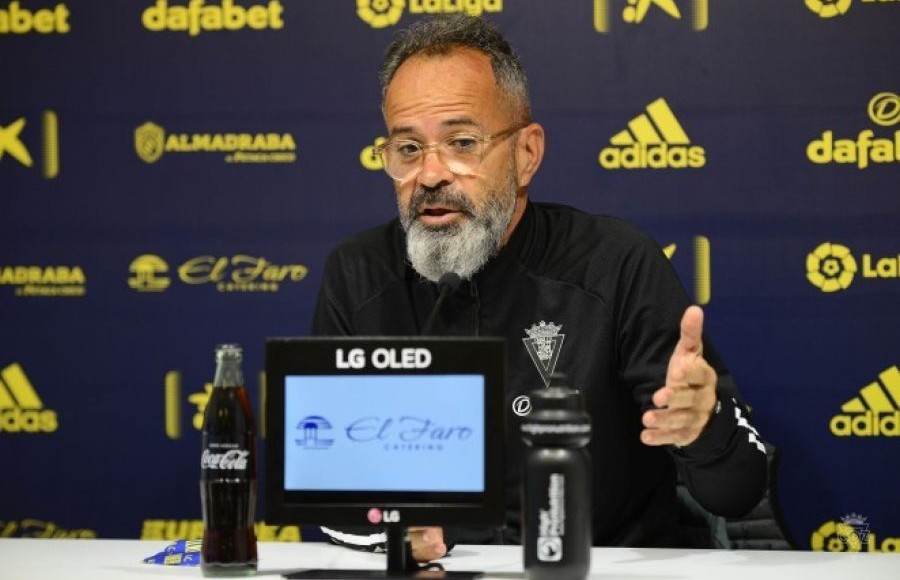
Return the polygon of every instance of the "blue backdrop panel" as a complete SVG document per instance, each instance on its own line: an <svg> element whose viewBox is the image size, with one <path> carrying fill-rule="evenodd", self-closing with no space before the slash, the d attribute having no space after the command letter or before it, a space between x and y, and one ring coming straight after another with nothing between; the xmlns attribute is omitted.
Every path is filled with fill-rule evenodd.
<svg viewBox="0 0 900 580"><path fill-rule="evenodd" d="M197 418L213 373L213 345L230 340L245 345L245 372L257 411L264 393L263 338L307 333L325 256L342 238L396 214L391 185L368 150L383 133L376 70L391 34L431 12L478 12L496 22L520 52L531 82L534 115L548 132L548 154L531 190L532 197L623 217L648 231L665 247L689 290L707 310L707 330L728 362L764 436L782 451L778 496L791 537L800 549L849 549L834 531L834 521L851 524L868 552L900 549L899 449L900 439L898 165L900 158L900 84L895 63L900 3L859 0L797 0L748 3L734 0L441 0L141 0L101 3L82 0L0 0L0 401L0 536L175 538L199 534ZM265 539L297 540L298 528L260 526Z"/></svg>

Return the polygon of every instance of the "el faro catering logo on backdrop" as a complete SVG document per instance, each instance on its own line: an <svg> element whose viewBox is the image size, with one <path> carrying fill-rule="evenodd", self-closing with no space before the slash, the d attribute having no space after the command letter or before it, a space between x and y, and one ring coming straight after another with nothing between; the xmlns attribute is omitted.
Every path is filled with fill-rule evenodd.
<svg viewBox="0 0 900 580"><path fill-rule="evenodd" d="M610 144L599 152L598 161L601 167L608 170L629 169L695 169L703 167L706 163L706 153L704 148L693 144L681 124L664 98L660 98L647 105L644 112L627 122L627 128L610 137Z"/></svg>
<svg viewBox="0 0 900 580"><path fill-rule="evenodd" d="M478 16L484 13L498 13L503 11L503 0L357 0L357 15L364 22L373 28L378 29L396 25L406 10L411 14L436 14L463 13L474 16Z"/></svg>
<svg viewBox="0 0 900 580"><path fill-rule="evenodd" d="M300 264L279 265L270 261L264 257L240 254L229 256L202 255L189 259L181 264L175 269L176 279L185 285L192 286L212 285L220 292L278 292L283 284L301 282L306 276L309 268ZM155 254L145 254L134 258L129 267L131 275L128 279L129 287L138 292L156 293L166 291L171 286L172 278L169 274L170 268L167 261Z"/></svg>
<svg viewBox="0 0 900 580"><path fill-rule="evenodd" d="M4 165L16 165L31 169L36 169L33 155L27 144L31 143L35 148L35 153L40 152L40 172L45 179L53 179L59 174L58 118L55 112L49 110L43 112L39 121L22 116L11 119L0 118L0 174L2 174Z"/></svg>
<svg viewBox="0 0 900 580"><path fill-rule="evenodd" d="M621 22L630 25L639 25L647 19L651 20L661 17L682 21L689 21L691 28L695 31L702 31L708 28L709 12L709 0L593 0L593 12L594 27L597 32L604 33L610 32L614 21Z"/></svg>
<svg viewBox="0 0 900 580"><path fill-rule="evenodd" d="M844 15L849 11L853 3L853 0L805 0L805 4L808 9L820 17L826 19ZM890 4L888 3L900 4L897 0L855 0L860 4L868 5L881 4Z"/></svg>
<svg viewBox="0 0 900 580"><path fill-rule="evenodd" d="M821 137L810 142L806 150L807 157L812 163L823 165L834 163L839 164L853 164L861 171L875 164L897 163L900 159L900 129L895 129L892 135L888 132L878 137L870 127L859 131L856 137L845 137L835 136L835 131L830 129L824 131ZM880 92L872 97L866 110L872 122L881 127L891 127L900 123L900 95L892 92Z"/></svg>
<svg viewBox="0 0 900 580"><path fill-rule="evenodd" d="M30 2L26 7L21 1L11 1L4 7L0 3L0 35L7 34L21 35L35 33L44 35L53 34L65 34L71 31L69 21L70 11L64 3L59 3L52 7L44 5L36 6Z"/></svg>
<svg viewBox="0 0 900 580"><path fill-rule="evenodd" d="M848 289L854 281L859 272L865 280L900 280L900 256L877 257L869 253L862 254L861 270L850 249L842 244L829 242L823 242L808 254L806 261L807 279L812 285L825 293L832 293Z"/></svg>
<svg viewBox="0 0 900 580"><path fill-rule="evenodd" d="M0 370L0 433L23 433L27 434L52 433L58 430L58 422L57 413L53 410L45 408L44 404L38 393L19 363L13 363Z"/></svg>
<svg viewBox="0 0 900 580"><path fill-rule="evenodd" d="M841 405L840 413L830 419L829 428L832 434L838 437L900 437L900 368L895 365L879 373L878 379L860 389L859 395Z"/></svg>
<svg viewBox="0 0 900 580"><path fill-rule="evenodd" d="M190 0L181 5L165 0L157 1L142 11L141 22L145 29L152 32L183 32L194 38L204 32L233 31L248 29L255 31L272 30L282 30L284 26L282 2L276 0L243 6L232 0L223 0L219 2L200 0Z"/></svg>
<svg viewBox="0 0 900 580"><path fill-rule="evenodd" d="M287 132L249 133L245 132L211 133L167 133L163 127L149 121L135 129L134 136L135 151L140 159L149 164L157 162L165 154L212 153L224 153L224 162L233 164L250 163L292 163L296 161L296 143L291 133Z"/></svg>

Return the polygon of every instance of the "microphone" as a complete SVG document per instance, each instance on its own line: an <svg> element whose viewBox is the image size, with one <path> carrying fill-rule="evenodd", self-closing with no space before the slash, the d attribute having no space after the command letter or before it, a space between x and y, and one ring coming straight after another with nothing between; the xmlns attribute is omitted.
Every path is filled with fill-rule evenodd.
<svg viewBox="0 0 900 580"><path fill-rule="evenodd" d="M435 304L420 335L425 336L429 334L436 319L440 309L447 296L456 291L461 282L460 276L452 272L447 272L442 275L438 281L439 295Z"/></svg>

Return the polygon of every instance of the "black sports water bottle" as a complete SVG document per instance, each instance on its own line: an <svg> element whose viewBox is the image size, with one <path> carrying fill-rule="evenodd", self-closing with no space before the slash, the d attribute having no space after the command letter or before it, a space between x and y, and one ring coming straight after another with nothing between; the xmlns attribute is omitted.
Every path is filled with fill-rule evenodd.
<svg viewBox="0 0 900 580"><path fill-rule="evenodd" d="M257 543L254 528L254 518L257 493L255 440L255 425L243 379L241 346L232 344L217 346L214 385L205 409L202 434L201 479L201 495L204 529L201 551L201 568L204 576L226 576L254 574L257 568Z"/></svg>
<svg viewBox="0 0 900 580"><path fill-rule="evenodd" d="M580 393L564 385L566 378L556 375L551 387L531 392L532 412L521 422L521 434L527 446L523 463L523 527L524 566L529 580L580 580L586 577L590 569L591 529L591 465L586 446L590 439L591 429L590 419L584 410Z"/></svg>

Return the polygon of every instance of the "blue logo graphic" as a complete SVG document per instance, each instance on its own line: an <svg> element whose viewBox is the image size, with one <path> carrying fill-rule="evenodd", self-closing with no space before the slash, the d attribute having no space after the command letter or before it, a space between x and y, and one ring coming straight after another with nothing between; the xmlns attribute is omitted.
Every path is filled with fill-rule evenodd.
<svg viewBox="0 0 900 580"><path fill-rule="evenodd" d="M315 415L302 418L297 425L297 430L300 436L294 440L296 444L304 449L321 450L330 448L335 440L322 438L320 436L320 431L327 431L332 429L331 423L323 417Z"/></svg>

